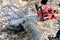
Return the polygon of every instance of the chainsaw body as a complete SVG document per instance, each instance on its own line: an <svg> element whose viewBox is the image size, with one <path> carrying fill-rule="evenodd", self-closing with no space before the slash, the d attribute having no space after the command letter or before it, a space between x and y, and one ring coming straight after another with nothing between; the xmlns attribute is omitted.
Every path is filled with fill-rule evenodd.
<svg viewBox="0 0 60 40"><path fill-rule="evenodd" d="M44 21L47 20L49 20L59 18L60 15L59 15L57 10L55 10L51 7L44 7L42 10L42 7L40 7L37 12L39 18Z"/></svg>

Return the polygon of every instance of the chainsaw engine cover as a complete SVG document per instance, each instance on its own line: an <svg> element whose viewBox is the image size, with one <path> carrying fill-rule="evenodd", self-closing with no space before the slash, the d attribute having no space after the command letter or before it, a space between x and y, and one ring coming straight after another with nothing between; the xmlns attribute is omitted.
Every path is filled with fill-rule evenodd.
<svg viewBox="0 0 60 40"><path fill-rule="evenodd" d="M40 19L41 20L45 20L43 21L54 19L58 18L59 14L58 16L54 11L53 13L54 9L51 7L43 7L43 9L42 10L38 10L38 15ZM42 15L43 15L43 16L42 17ZM56 15L57 15L57 16L56 17Z"/></svg>

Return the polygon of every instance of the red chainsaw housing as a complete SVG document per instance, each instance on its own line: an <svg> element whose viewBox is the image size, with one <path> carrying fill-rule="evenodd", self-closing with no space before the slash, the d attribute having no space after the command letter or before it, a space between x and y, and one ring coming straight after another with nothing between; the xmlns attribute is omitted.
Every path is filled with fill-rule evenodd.
<svg viewBox="0 0 60 40"><path fill-rule="evenodd" d="M54 12L54 9L50 7L45 7L42 9L44 12L44 13L43 15L41 10L38 10L38 15L41 20L42 20L42 14L43 16L44 22L45 20L49 20L59 18L59 15L56 15L59 13ZM50 12L47 10L51 10L51 12Z"/></svg>

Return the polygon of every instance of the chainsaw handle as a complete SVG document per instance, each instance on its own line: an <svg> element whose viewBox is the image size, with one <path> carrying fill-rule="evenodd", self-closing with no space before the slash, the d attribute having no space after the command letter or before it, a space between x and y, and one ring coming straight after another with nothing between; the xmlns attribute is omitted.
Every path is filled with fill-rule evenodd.
<svg viewBox="0 0 60 40"><path fill-rule="evenodd" d="M38 9L38 4L35 4L35 5L37 12L39 8Z"/></svg>

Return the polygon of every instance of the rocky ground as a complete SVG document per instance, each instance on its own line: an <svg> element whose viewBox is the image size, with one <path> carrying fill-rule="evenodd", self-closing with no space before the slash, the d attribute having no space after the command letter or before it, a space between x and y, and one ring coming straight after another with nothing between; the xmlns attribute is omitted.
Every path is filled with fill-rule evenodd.
<svg viewBox="0 0 60 40"><path fill-rule="evenodd" d="M58 30L59 30L60 26L58 21L54 19L53 20L43 21L45 22L38 21L34 21L34 23L35 23L37 27L36 27L39 32L40 35L41 33L40 40L48 40L48 36L53 37L55 37ZM0 29L0 40L30 40L29 34L28 34L26 30L20 31L21 32L10 30L4 30Z"/></svg>
<svg viewBox="0 0 60 40"><path fill-rule="evenodd" d="M36 25L37 26L37 30L39 30L41 35L42 34L40 38L41 38L41 40L48 40L48 36L55 37L57 32L59 30L60 27L60 21L58 19L52 19L52 20L44 21L45 22L37 21L37 20L36 21L33 21ZM2 30L2 27L0 26L0 40L30 40L30 38L28 32L26 30L20 31L19 33L18 31L13 31L13 30ZM29 8L28 8L29 9L29 12L28 13L31 13L30 16L32 13L34 14L34 13L36 13L35 7L34 7L34 2L31 3L31 4L28 4L29 5ZM28 3L31 2L29 1ZM32 4L33 3L33 4ZM33 7L32 7L33 6Z"/></svg>

